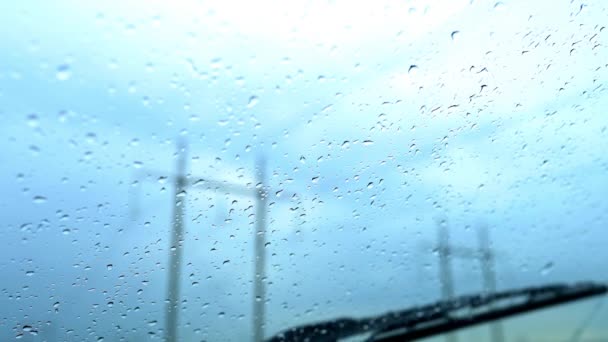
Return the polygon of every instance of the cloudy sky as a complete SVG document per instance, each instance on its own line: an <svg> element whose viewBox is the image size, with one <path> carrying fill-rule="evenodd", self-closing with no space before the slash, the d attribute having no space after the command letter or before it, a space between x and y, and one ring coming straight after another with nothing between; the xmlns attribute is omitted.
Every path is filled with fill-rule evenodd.
<svg viewBox="0 0 608 342"><path fill-rule="evenodd" d="M433 301L440 297L436 252L437 221L445 221L453 244L476 248L478 227L488 226L497 258L498 288L587 280L606 281L608 159L607 28L608 9L602 0L487 1L475 0L254 2L238 1L44 1L0 1L0 120L1 232L0 339L11 340L22 333L24 340L162 340L173 187L177 140L187 141L187 168L192 180L210 178L255 187L257 158L266 159L269 189L267 335L294 324L345 315L361 316ZM185 341L250 339L255 208L251 197L188 187L185 197L186 225L180 335ZM508 340L566 340L599 301L591 301L508 323ZM454 259L455 287L458 294L482 290L479 261ZM608 308L599 307L582 340L608 337L600 322L608 320ZM473 332L485 340L486 329ZM24 325L41 332L34 336Z"/></svg>

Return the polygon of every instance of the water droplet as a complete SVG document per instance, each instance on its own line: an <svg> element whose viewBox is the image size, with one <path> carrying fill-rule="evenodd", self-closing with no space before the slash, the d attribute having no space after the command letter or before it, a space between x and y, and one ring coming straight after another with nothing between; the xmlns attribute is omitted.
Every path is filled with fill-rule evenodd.
<svg viewBox="0 0 608 342"><path fill-rule="evenodd" d="M109 271L113 269L113 265L112 264L108 264L107 266L107 270L109 270Z"/></svg>
<svg viewBox="0 0 608 342"><path fill-rule="evenodd" d="M373 144L373 141L371 140L365 140L361 143L365 146L368 146Z"/></svg>
<svg viewBox="0 0 608 342"><path fill-rule="evenodd" d="M247 106L247 108L253 108L259 101L258 97L256 96L251 96L249 99Z"/></svg>
<svg viewBox="0 0 608 342"><path fill-rule="evenodd" d="M47 198L43 196L38 195L38 196L33 197L33 202L37 204L41 204L46 202L47 200Z"/></svg>
<svg viewBox="0 0 608 342"><path fill-rule="evenodd" d="M68 116L68 112L66 110L62 110L58 112L58 119L60 122L64 122L66 121Z"/></svg>
<svg viewBox="0 0 608 342"><path fill-rule="evenodd" d="M211 68L216 69L218 69L222 67L222 59L218 57L211 59Z"/></svg>
<svg viewBox="0 0 608 342"><path fill-rule="evenodd" d="M97 138L96 134L92 132L90 132L85 135L87 143L92 144L94 144L96 142Z"/></svg>
<svg viewBox="0 0 608 342"><path fill-rule="evenodd" d="M453 41L457 41L459 39L460 35L460 31L456 30L451 33L451 38Z"/></svg>
<svg viewBox="0 0 608 342"><path fill-rule="evenodd" d="M70 66L67 64L62 64L57 67L56 72L56 78L61 81L63 81L67 80L71 77L71 73Z"/></svg>
<svg viewBox="0 0 608 342"><path fill-rule="evenodd" d="M155 326L157 324L157 320L152 320L148 322L148 326Z"/></svg>
<svg viewBox="0 0 608 342"><path fill-rule="evenodd" d="M29 149L33 154L38 155L40 153L40 149L39 147L34 145L30 145L29 148Z"/></svg>
<svg viewBox="0 0 608 342"><path fill-rule="evenodd" d="M133 163L133 167L137 169L139 169L143 167L143 162L139 161L134 161Z"/></svg>
<svg viewBox="0 0 608 342"><path fill-rule="evenodd" d="M418 70L418 66L414 64L412 64L408 69L408 73L410 74L414 74L414 75L416 74Z"/></svg>
<svg viewBox="0 0 608 342"><path fill-rule="evenodd" d="M32 113L27 116L27 123L29 127L35 128L39 126L39 119L37 115Z"/></svg>
<svg viewBox="0 0 608 342"><path fill-rule="evenodd" d="M230 260L224 260L223 263L224 265L230 263Z"/></svg>
<svg viewBox="0 0 608 342"><path fill-rule="evenodd" d="M32 276L36 273L32 270L28 270L30 271L26 271L26 276Z"/></svg>
<svg viewBox="0 0 608 342"><path fill-rule="evenodd" d="M542 276L545 276L549 274L552 270L554 266L554 263L552 262L547 262L542 268L540 272Z"/></svg>
<svg viewBox="0 0 608 342"><path fill-rule="evenodd" d="M495 3L494 8L496 10L502 10L507 6L504 3L499 1Z"/></svg>
<svg viewBox="0 0 608 342"><path fill-rule="evenodd" d="M29 332L33 331L33 327L29 325L24 325L22 328L23 331L25 332Z"/></svg>
<svg viewBox="0 0 608 342"><path fill-rule="evenodd" d="M226 119L219 119L221 120L217 120L219 121L217 122L219 126L225 126L230 122Z"/></svg>

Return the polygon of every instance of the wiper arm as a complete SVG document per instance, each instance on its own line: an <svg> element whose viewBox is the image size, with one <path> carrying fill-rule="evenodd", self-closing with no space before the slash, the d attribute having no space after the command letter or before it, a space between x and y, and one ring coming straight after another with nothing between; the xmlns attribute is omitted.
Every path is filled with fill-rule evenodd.
<svg viewBox="0 0 608 342"><path fill-rule="evenodd" d="M394 311L381 315L363 319L344 318L295 327L282 332L267 340L269 342L293 342L306 341L333 342L345 338L362 334L371 334L367 341L407 341L445 333L459 329L540 309L604 294L608 291L608 287L604 284L588 283L579 283L574 285L558 284L503 291L492 293L461 296L452 300L440 301L430 305L416 307L400 311Z"/></svg>
<svg viewBox="0 0 608 342"><path fill-rule="evenodd" d="M369 341L404 341L428 337L453 331L459 329L541 309L604 294L608 291L608 287L603 284L583 283L572 285L561 284L498 292L484 295L464 296L452 301L447 302L449 309L436 312L425 311L426 317L409 319L405 318L400 322L393 323L374 333Z"/></svg>

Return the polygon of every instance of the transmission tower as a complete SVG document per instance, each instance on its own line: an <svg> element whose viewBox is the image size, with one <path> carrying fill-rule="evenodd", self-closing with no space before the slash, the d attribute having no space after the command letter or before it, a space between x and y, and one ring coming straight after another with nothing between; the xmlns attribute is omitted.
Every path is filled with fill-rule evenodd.
<svg viewBox="0 0 608 342"><path fill-rule="evenodd" d="M482 284L485 291L491 293L496 292L495 255L491 248L487 225L480 225L478 229L478 238L479 246L477 250L465 247L455 246L451 246L449 242L449 231L445 218L438 222L438 242L437 250L439 258L439 273L442 299L447 300L454 298L454 290L453 273L451 265L451 257L457 257L467 259L477 259L481 262ZM500 321L496 321L490 324L490 333L492 342L504 342L504 333L502 325ZM451 333L446 335L447 342L457 342L457 334Z"/></svg>
<svg viewBox="0 0 608 342"><path fill-rule="evenodd" d="M177 160L174 175L171 177L174 191L172 217L171 242L169 247L166 316L166 342L175 342L179 341L178 334L180 303L180 284L182 268L182 256L185 238L184 209L188 188L202 188L203 190L220 191L234 195L253 197L255 201L254 261L253 302L253 334L254 342L263 342L264 336L266 289L266 246L268 189L265 176L265 161L262 157L258 159L255 186L235 184L216 180L189 176L186 171L186 159L187 147L183 141L178 141ZM131 211L131 215L137 215L139 210L135 205ZM146 171L147 174L159 175L160 173L153 171ZM292 194L290 198L296 198L296 194Z"/></svg>

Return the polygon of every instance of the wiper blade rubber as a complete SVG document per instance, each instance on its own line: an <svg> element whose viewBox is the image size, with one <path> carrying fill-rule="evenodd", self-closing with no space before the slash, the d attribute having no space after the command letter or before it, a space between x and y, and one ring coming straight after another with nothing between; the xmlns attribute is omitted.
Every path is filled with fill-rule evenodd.
<svg viewBox="0 0 608 342"><path fill-rule="evenodd" d="M367 341L408 341L433 336L476 325L557 305L605 294L608 290L607 285L594 283L579 283L574 285L558 284L487 293L461 296L451 300L441 301L432 304L399 311L394 311L381 315L363 319L343 318L295 327L282 332L267 340L269 342L297 342L304 341L333 342L345 338L362 334L372 334Z"/></svg>

